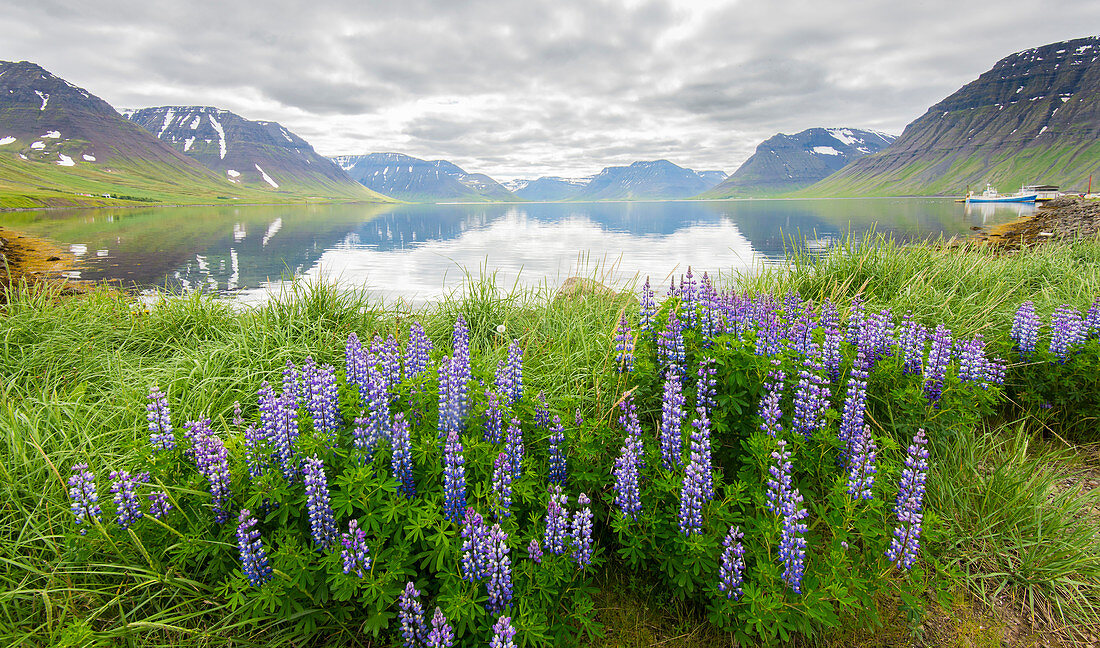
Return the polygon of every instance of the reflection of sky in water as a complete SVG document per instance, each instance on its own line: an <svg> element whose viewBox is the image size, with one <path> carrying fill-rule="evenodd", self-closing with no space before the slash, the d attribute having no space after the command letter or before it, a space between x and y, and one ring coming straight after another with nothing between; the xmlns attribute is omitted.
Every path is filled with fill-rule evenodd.
<svg viewBox="0 0 1100 648"><path fill-rule="evenodd" d="M605 229L576 213L553 224L534 219L521 210L511 210L502 218L484 226L464 230L459 237L411 244L406 247L381 250L375 245L363 245L355 235L326 251L303 275L307 279L321 278L359 287L382 298L420 302L458 288L464 280L466 270L476 279L480 272L493 276L497 287L559 285L567 278L576 275L597 279L606 284L622 286L637 276L650 275L655 285L666 281L671 273L684 271L687 262L701 269L746 268L758 261L751 245L733 224L726 221L689 225L667 234L633 235L625 232ZM272 282L240 295L245 302L264 298L271 290L278 291L282 282Z"/></svg>
<svg viewBox="0 0 1100 648"><path fill-rule="evenodd" d="M467 277L494 276L497 287L557 285L574 274L619 286L649 275L657 286L690 264L698 271L728 274L779 261L791 247L820 254L834 241L873 230L903 240L965 235L974 227L1009 221L1035 209L1019 205L961 205L949 199L862 199L858 200L770 200L711 202L361 206L195 208L25 213L17 227L65 245L79 261L71 277L116 280L126 285L237 294L246 302L259 301L286 286L285 277L323 278L385 298L421 302L458 288Z"/></svg>

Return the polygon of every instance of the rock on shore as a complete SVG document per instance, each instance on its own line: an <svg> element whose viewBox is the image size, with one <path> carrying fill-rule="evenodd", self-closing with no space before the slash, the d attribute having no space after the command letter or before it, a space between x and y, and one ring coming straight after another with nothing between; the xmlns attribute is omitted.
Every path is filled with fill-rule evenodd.
<svg viewBox="0 0 1100 648"><path fill-rule="evenodd" d="M1046 203L1032 216L995 227L978 235L979 240L987 241L993 244L1011 248L1056 240L1070 240L1094 238L1100 235L1100 200L1087 200L1076 197L1063 197Z"/></svg>

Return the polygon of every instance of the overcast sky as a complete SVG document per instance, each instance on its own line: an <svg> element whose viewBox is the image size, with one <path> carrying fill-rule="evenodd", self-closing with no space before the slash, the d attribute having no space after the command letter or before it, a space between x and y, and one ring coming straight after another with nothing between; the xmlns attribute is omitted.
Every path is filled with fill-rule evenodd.
<svg viewBox="0 0 1100 648"><path fill-rule="evenodd" d="M1100 3L1095 0L970 2L937 0L795 1L773 0L399 0L379 1L0 0L0 60L31 60L121 109L173 104L218 106L254 120L277 120L327 155L396 151L430 159L449 159L471 172L485 172L500 180L547 175L588 176L606 166L662 158L695 169L735 170L764 138L814 127L856 127L898 133L926 109L1013 52L1048 43L1100 33Z"/></svg>

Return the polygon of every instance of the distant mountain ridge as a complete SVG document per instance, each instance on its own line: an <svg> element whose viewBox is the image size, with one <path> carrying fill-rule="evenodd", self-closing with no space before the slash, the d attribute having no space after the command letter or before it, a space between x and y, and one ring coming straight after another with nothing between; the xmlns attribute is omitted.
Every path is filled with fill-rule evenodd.
<svg viewBox="0 0 1100 648"><path fill-rule="evenodd" d="M354 180L374 191L397 199L415 202L466 201L516 201L516 196L490 177L483 174L470 174L456 165L444 160L428 161L402 154L389 152L360 155L337 156L330 158Z"/></svg>
<svg viewBox="0 0 1100 648"><path fill-rule="evenodd" d="M349 197L378 198L365 190L329 159L318 155L310 144L276 122L248 120L232 112L207 106L161 106L124 111L124 116L143 127L162 141L221 175L228 182L266 190L287 190L292 188L305 192L314 191L330 195L345 195Z"/></svg>
<svg viewBox="0 0 1100 648"><path fill-rule="evenodd" d="M776 195L810 186L837 171L862 156L880 151L890 145L897 137L885 133L851 128L811 128L792 135L780 133L759 144L754 154L726 179L702 195L709 198L721 198Z"/></svg>
<svg viewBox="0 0 1100 648"><path fill-rule="evenodd" d="M969 186L981 188L988 181L1007 191L1026 183L1056 184L1069 189L1084 189L1090 173L1100 172L1100 35L1046 45L1013 54L997 62L992 68L935 105L908 126L892 145L880 153L863 157L837 173L799 193L806 196L960 194Z"/></svg>
<svg viewBox="0 0 1100 648"><path fill-rule="evenodd" d="M680 199L692 197L713 187L719 181L714 179L720 172L697 172L677 165L667 160L640 161L624 167L607 167L594 177L583 189L573 196L570 200L657 200Z"/></svg>

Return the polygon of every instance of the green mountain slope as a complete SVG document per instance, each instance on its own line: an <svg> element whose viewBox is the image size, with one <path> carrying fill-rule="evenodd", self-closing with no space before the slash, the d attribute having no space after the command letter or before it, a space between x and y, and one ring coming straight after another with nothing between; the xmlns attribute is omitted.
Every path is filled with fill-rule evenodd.
<svg viewBox="0 0 1100 648"><path fill-rule="evenodd" d="M1014 54L998 62L993 68L931 108L907 127L895 143L880 153L863 157L818 183L793 195L805 196L900 195L961 195L968 186L982 188L987 181L1006 191L1031 183L1058 184L1065 189L1085 189L1089 175L1100 171L1100 37L1089 37L1045 46Z"/></svg>

